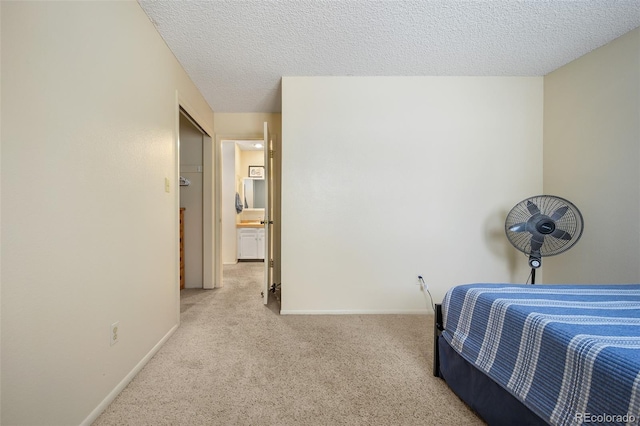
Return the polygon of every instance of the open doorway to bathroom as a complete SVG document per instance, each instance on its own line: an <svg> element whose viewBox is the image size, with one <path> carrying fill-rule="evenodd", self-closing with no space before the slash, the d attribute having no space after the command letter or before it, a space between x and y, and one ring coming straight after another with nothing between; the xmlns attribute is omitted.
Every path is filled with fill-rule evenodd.
<svg viewBox="0 0 640 426"><path fill-rule="evenodd" d="M217 249L220 254L220 269L226 271L228 265L261 265L264 271L263 287L258 295L262 294L265 305L273 299L279 311L280 293L280 258L279 244L280 238L279 191L280 173L277 135L270 135L269 124L265 120L262 135L255 133L216 135L216 151L218 155L217 170L219 174L217 180L216 216L218 243ZM262 183L266 187L264 201L255 199L260 197ZM222 277L223 286L226 280Z"/></svg>
<svg viewBox="0 0 640 426"><path fill-rule="evenodd" d="M262 223L265 213L264 147L262 139L245 139L241 140L222 140L222 177L221 182L222 208L222 260L224 265L235 264L239 262L263 262L265 257L264 250L264 228Z"/></svg>

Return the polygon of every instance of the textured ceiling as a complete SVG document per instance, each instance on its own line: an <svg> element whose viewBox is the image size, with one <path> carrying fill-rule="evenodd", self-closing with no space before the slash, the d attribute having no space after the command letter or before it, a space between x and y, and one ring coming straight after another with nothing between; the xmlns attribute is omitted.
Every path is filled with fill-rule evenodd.
<svg viewBox="0 0 640 426"><path fill-rule="evenodd" d="M532 0L526 1L380 0L257 0L159 1L139 0L141 6L215 112L281 112L281 76L423 76L442 75L465 76L542 76L635 28L640 26L640 0Z"/></svg>

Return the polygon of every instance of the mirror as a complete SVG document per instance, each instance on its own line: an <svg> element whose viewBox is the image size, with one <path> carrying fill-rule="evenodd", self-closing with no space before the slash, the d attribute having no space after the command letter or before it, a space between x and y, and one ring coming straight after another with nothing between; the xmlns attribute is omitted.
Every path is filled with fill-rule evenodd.
<svg viewBox="0 0 640 426"><path fill-rule="evenodd" d="M243 178L244 202L244 208L254 209L259 208L265 208L266 204L265 195L265 180L261 179Z"/></svg>

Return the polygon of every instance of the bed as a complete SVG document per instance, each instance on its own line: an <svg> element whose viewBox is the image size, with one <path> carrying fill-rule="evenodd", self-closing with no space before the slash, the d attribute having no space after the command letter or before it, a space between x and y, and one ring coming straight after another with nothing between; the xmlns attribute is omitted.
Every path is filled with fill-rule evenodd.
<svg viewBox="0 0 640 426"><path fill-rule="evenodd" d="M452 390L490 425L578 425L587 423L637 425L640 420L640 285L547 285L469 284L455 287L447 292L441 305L436 305L436 319L434 329L434 374L444 379Z"/></svg>

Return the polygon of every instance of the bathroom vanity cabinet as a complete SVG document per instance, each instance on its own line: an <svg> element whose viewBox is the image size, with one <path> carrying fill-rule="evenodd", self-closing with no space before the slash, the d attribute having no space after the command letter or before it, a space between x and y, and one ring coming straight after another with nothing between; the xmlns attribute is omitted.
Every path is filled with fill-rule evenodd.
<svg viewBox="0 0 640 426"><path fill-rule="evenodd" d="M264 228L237 228L237 238L238 242L237 246L238 250L238 259L242 259L247 260L251 259L262 260L264 259L265 245L264 236L265 238L265 232Z"/></svg>

